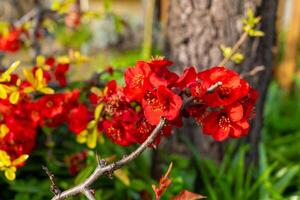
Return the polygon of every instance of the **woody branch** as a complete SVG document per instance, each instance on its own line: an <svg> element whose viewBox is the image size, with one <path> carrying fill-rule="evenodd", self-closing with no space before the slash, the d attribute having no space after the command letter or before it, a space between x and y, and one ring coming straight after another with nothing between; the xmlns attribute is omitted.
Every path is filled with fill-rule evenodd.
<svg viewBox="0 0 300 200"><path fill-rule="evenodd" d="M160 122L152 132L145 142L129 155L118 161L105 166L100 165L100 162L99 164L91 175L82 183L59 194L54 196L51 200L57 200L64 199L71 196L81 193L83 194L90 199L92 199L91 194L89 190L90 185L95 182L98 178L104 174L109 174L118 169L122 167L137 157L151 144L152 144L156 137L160 132L166 123L166 120L163 118L161 118Z"/></svg>

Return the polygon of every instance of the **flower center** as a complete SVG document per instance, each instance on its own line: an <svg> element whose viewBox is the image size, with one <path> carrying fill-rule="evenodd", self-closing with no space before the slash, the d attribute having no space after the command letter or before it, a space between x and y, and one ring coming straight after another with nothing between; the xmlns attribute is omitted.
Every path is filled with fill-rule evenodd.
<svg viewBox="0 0 300 200"><path fill-rule="evenodd" d="M231 122L229 118L223 115L223 116L220 117L218 123L219 127L220 127L225 130L229 129L231 125Z"/></svg>
<svg viewBox="0 0 300 200"><path fill-rule="evenodd" d="M138 88L142 86L144 81L143 82L144 76L141 74L136 74L132 79L132 85L131 83L132 88Z"/></svg>
<svg viewBox="0 0 300 200"><path fill-rule="evenodd" d="M47 101L46 106L47 107L49 108L53 106L55 104L51 101Z"/></svg>
<svg viewBox="0 0 300 200"><path fill-rule="evenodd" d="M108 114L112 115L117 113L121 105L120 104L120 100L118 96L119 95L115 95L111 96L107 102L107 105L105 106L105 110Z"/></svg>
<svg viewBox="0 0 300 200"><path fill-rule="evenodd" d="M115 140L120 140L121 138L121 133L120 129L117 129L113 127L109 127L111 128L108 128L108 132L112 133L110 134L112 139Z"/></svg>
<svg viewBox="0 0 300 200"><path fill-rule="evenodd" d="M166 110L166 106L160 102L159 101L156 96L151 93L152 92L147 91L146 96L145 94L145 99L148 105L151 106L154 112L160 111L164 111Z"/></svg>
<svg viewBox="0 0 300 200"><path fill-rule="evenodd" d="M227 98L231 92L231 89L227 87L224 87L220 86L218 90L218 93L221 99Z"/></svg>

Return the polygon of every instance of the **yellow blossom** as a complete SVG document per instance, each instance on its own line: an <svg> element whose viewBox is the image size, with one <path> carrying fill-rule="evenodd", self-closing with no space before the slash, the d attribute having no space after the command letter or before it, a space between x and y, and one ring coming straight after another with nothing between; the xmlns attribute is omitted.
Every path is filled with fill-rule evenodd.
<svg viewBox="0 0 300 200"><path fill-rule="evenodd" d="M4 174L7 179L11 181L12 181L16 178L16 174L17 166L21 164L27 160L29 156L25 154L21 155L21 156L14 160L11 160L11 157L5 151L1 150L0 151L0 171L4 171Z"/></svg>
<svg viewBox="0 0 300 200"><path fill-rule="evenodd" d="M47 86L46 80L43 76L43 70L40 68L39 68L35 71L34 75L29 69L25 69L24 68L23 73L28 82L31 83L31 86L24 88L24 92L26 93L30 93L36 91L46 94L53 94L54 92L55 91L51 88Z"/></svg>

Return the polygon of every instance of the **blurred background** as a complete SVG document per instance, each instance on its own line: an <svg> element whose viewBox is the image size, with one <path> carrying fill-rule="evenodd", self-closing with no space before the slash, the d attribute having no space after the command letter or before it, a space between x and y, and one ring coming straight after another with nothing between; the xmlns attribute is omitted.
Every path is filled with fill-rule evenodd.
<svg viewBox="0 0 300 200"><path fill-rule="evenodd" d="M97 184L96 199L152 199L151 184L157 182L170 163L173 162L173 170L171 176L174 182L163 198L167 199L184 188L206 195L210 199L236 200L245 199L288 199L295 200L300 199L300 131L300 63L299 51L300 31L300 0L226 0L222 1L176 0L79 0L74 1L46 0L42 1L0 0L0 20L14 23L25 16L40 3L42 6L55 8L60 12L75 12L70 4L80 6L81 24L75 29L68 29L63 22L52 23L49 19L43 22L46 28L43 33L45 39L40 42L40 53L44 55L62 55L68 53L70 49L79 51L91 58L89 62L72 69L71 79L74 83L88 79L95 73L105 69L110 66L121 70L134 65L136 60L149 59L156 55L164 56L174 61L174 70L180 72L187 66L197 66L199 70L217 65L222 59L220 45L233 46L243 32L241 22L250 7L256 15L262 17L259 28L266 34L262 38L248 38L239 50L244 56L244 60L239 63L229 61L226 66L233 68L242 74L246 74L260 65L265 70L246 77L261 94L257 105L256 114L249 137L239 140L229 140L223 143L215 142L201 134L195 123L187 121L184 127L167 139L156 150L149 150L128 166L115 179L103 178ZM68 159L60 158L61 154L57 153L58 157L53 160L42 158L37 151L28 162L36 163L23 167L17 179L11 183L0 180L0 199L41 199L50 198L49 180L40 170L41 163L50 167L58 177L60 188L69 188L72 184L81 182L91 172L96 152L89 149L85 165L75 156L76 165L80 166L80 172L71 176L59 168L67 167L55 160ZM4 66L18 59L29 66L32 62L33 50L28 47L16 53L4 55L1 61ZM106 141L97 150L103 157L127 155L133 148L121 148ZM115 77L122 84L122 74ZM61 3L67 3L64 8Z"/></svg>

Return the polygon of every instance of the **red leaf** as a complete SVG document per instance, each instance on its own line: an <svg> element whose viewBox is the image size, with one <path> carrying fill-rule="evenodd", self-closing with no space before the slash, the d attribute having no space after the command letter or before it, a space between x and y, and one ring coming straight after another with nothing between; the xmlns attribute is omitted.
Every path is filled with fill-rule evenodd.
<svg viewBox="0 0 300 200"><path fill-rule="evenodd" d="M156 196L156 200L159 200L164 192L165 192L170 185L171 185L172 181L169 177L170 173L172 169L173 164L171 163L169 166L168 170L167 171L164 176L160 178L159 182L159 186L157 187L156 185L152 185L152 187L154 191Z"/></svg>
<svg viewBox="0 0 300 200"><path fill-rule="evenodd" d="M174 200L194 200L203 199L207 197L196 193L193 193L187 190L182 190L181 192L171 199Z"/></svg>

